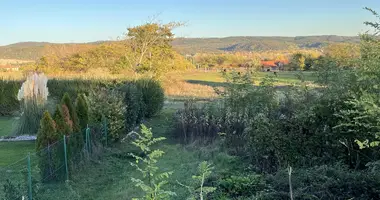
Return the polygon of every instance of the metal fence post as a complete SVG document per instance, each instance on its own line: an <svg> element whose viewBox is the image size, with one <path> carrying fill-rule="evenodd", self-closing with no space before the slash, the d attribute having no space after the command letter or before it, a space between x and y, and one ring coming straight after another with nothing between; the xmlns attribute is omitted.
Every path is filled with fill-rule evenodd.
<svg viewBox="0 0 380 200"><path fill-rule="evenodd" d="M66 135L63 136L64 144L64 156L65 166L66 176L66 180L69 180L69 173L68 169L67 154L67 148L66 139Z"/></svg>
<svg viewBox="0 0 380 200"><path fill-rule="evenodd" d="M31 168L30 153L28 153L27 163L28 173L28 196L29 200L32 200L32 183Z"/></svg>
<svg viewBox="0 0 380 200"><path fill-rule="evenodd" d="M87 124L86 132L87 146L88 153L91 153L91 142L90 133L90 129Z"/></svg>
<svg viewBox="0 0 380 200"><path fill-rule="evenodd" d="M87 132L88 126L85 130L85 143L87 154L89 152L88 143L88 133Z"/></svg>

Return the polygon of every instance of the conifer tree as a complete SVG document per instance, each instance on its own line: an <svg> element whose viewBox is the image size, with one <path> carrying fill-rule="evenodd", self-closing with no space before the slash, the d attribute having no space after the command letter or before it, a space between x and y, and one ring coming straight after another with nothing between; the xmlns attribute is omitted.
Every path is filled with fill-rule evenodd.
<svg viewBox="0 0 380 200"><path fill-rule="evenodd" d="M72 132L72 126L71 128L67 122L66 122L62 107L61 105L57 105L56 108L53 118L56 124L56 126L57 134L61 137L64 135L69 136Z"/></svg>
<svg viewBox="0 0 380 200"><path fill-rule="evenodd" d="M73 131L75 132L79 132L80 130L78 119L77 115L76 114L75 109L73 105L70 97L68 93L65 93L61 101L61 105L65 105L68 109L69 110L70 118L73 123Z"/></svg>
<svg viewBox="0 0 380 200"><path fill-rule="evenodd" d="M48 111L45 111L42 118L40 122L40 127L37 134L37 140L36 144L37 154L39 158L39 167L41 172L41 176L44 181L47 181L55 179L57 174L55 172L58 165L59 167L59 160L57 156L57 151L55 143L60 139L58 134L56 130L56 125L54 121Z"/></svg>
<svg viewBox="0 0 380 200"><path fill-rule="evenodd" d="M59 140L59 136L57 133L56 129L56 125L49 112L47 111L45 111L42 118L40 122L40 127L38 131L37 138L37 151L42 149L51 144Z"/></svg>
<svg viewBox="0 0 380 200"><path fill-rule="evenodd" d="M79 94L76 100L76 113L78 117L80 127L82 130L86 128L89 120L88 107L88 105L83 94Z"/></svg>

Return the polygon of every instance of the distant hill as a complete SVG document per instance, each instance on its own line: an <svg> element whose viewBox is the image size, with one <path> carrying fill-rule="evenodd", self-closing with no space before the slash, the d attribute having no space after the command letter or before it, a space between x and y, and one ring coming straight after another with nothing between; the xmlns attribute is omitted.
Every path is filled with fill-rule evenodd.
<svg viewBox="0 0 380 200"><path fill-rule="evenodd" d="M327 36L309 36L287 37L243 37L209 38L178 38L174 40L173 45L176 49L182 53L192 54L198 52L221 52L225 51L229 52L240 51L257 51L280 50L292 49L301 48L321 48L331 43L346 43L344 42L352 43L356 43L360 42L360 38L356 36L351 37L343 36L325 35Z"/></svg>
<svg viewBox="0 0 380 200"><path fill-rule="evenodd" d="M321 48L331 43L339 43L343 42L354 43L358 43L361 39L357 36L350 37L346 36L325 35L321 36L308 36L286 37L266 37L242 36L219 38L176 38L172 43L174 48L179 52L183 54L193 54L199 52L224 52L247 51L257 51L280 50L303 48ZM39 58L43 55L50 52L50 49L45 47L52 46L56 49L61 49L76 48L69 52L74 52L95 46L104 43L104 41L91 42L93 43L77 44L70 43L64 44L58 44L43 42L25 42L17 43L5 46L0 46L0 59L10 59L31 60L35 60Z"/></svg>

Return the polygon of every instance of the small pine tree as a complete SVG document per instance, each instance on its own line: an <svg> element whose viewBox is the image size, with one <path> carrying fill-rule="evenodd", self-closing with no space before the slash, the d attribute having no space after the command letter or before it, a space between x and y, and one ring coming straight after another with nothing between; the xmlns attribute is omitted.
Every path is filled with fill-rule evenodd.
<svg viewBox="0 0 380 200"><path fill-rule="evenodd" d="M76 100L76 113L78 117L80 127L82 130L86 128L89 120L88 107L88 105L83 94L80 95L79 94Z"/></svg>
<svg viewBox="0 0 380 200"><path fill-rule="evenodd" d="M68 93L65 93L61 101L61 105L65 105L68 109L69 110L70 118L73 123L73 131L75 132L79 132L80 130L80 128L77 115L75 109L73 105L70 97Z"/></svg>
<svg viewBox="0 0 380 200"><path fill-rule="evenodd" d="M66 122L67 120L67 116L64 115L63 110L61 105L57 105L56 108L56 110L54 114L53 118L56 124L56 129L59 136L61 137L64 135L68 136L69 135L71 134L73 130L72 129L72 125L70 128L70 125ZM64 108L65 106L67 110L67 108L65 105Z"/></svg>
<svg viewBox="0 0 380 200"><path fill-rule="evenodd" d="M56 130L56 125L54 121L48 111L45 111L42 118L40 122L40 127L38 131L36 144L37 154L39 158L39 167L41 172L41 176L42 180L47 181L55 179L57 177L55 173L57 166L59 166L59 160L57 160L56 149L55 150L56 145L52 145L60 139L58 134Z"/></svg>
<svg viewBox="0 0 380 200"><path fill-rule="evenodd" d="M59 140L59 136L56 130L56 125L49 112L47 111L45 111L42 118L40 122L40 127L38 131L37 138L37 143L36 141L37 147L37 151L38 151L45 148L47 146L54 143Z"/></svg>

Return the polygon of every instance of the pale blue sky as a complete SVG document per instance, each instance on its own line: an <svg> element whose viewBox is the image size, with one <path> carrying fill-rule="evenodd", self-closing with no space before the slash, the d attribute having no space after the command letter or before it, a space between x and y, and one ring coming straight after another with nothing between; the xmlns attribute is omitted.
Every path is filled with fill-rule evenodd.
<svg viewBox="0 0 380 200"><path fill-rule="evenodd" d="M0 0L0 45L24 41L71 42L85 42L114 39L121 35L128 27L140 24L159 13L158 19L164 22L175 21L187 22L187 26L174 31L178 37L215 37L238 36L286 36L321 35L346 35L351 36L367 30L362 21L375 19L370 13L362 9L364 6L370 7L380 12L380 0L276 0L184 0L145 0L141 1L117 0L64 0L60 1L48 0Z"/></svg>

